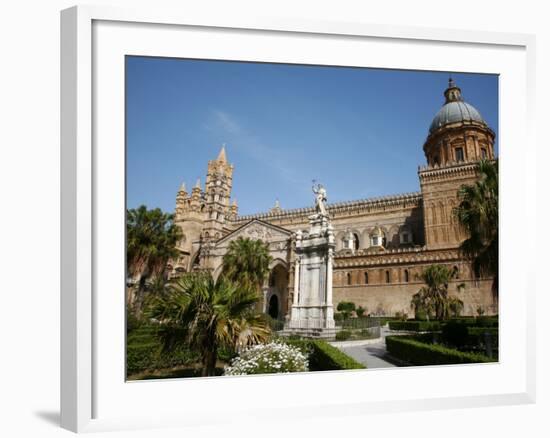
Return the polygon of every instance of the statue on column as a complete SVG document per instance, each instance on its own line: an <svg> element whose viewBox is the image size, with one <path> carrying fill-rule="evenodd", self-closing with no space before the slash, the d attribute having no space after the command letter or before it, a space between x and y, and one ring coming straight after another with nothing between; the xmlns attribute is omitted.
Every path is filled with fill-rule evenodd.
<svg viewBox="0 0 550 438"><path fill-rule="evenodd" d="M313 185L312 190L316 197L316 209L317 213L323 216L328 216L327 207L326 209L327 195L326 190L323 185L320 184L313 180Z"/></svg>
<svg viewBox="0 0 550 438"><path fill-rule="evenodd" d="M300 336L327 339L334 339L335 333L332 298L333 268L332 254L335 246L333 230L327 210L327 194L325 188L314 180L312 189L316 200L316 213L309 216L310 226L309 231L303 233L299 229L296 233L295 244L295 260L294 293L290 319L284 330L289 334L296 334Z"/></svg>

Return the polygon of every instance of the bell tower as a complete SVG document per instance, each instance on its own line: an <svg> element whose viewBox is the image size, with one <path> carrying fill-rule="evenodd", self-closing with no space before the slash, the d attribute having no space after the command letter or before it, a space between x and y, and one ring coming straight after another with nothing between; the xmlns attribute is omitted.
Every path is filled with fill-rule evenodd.
<svg viewBox="0 0 550 438"><path fill-rule="evenodd" d="M228 218L236 216L237 212L236 203L230 204L231 191L232 189L233 165L228 163L226 154L225 145L223 145L216 159L208 161L208 166L205 189L205 205L206 215L204 224L203 237L205 241L219 239L223 234L223 228Z"/></svg>
<svg viewBox="0 0 550 438"><path fill-rule="evenodd" d="M463 100L461 90L450 77L447 89L444 92L445 102L432 121L427 138L423 146L427 162L426 166L420 167L418 172L423 199L424 229L427 249L456 248L465 238L452 212L459 202L457 193L461 185L474 183L477 178L477 163L483 159L494 160L494 133L488 126L477 109Z"/></svg>

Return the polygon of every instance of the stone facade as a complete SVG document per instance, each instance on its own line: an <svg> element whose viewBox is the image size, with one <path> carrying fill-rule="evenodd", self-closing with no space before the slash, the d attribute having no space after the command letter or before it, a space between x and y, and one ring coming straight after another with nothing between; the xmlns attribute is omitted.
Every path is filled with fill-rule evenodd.
<svg viewBox="0 0 550 438"><path fill-rule="evenodd" d="M334 307L341 301L351 301L366 308L369 314L392 315L396 312L411 313L410 305L411 297L423 285L418 277L424 268L432 264L443 264L455 269L458 275L450 286L451 294L458 293L465 304L464 314L471 315L480 307L487 313L495 313L499 310L491 292L491 278L475 279L469 262L460 255L458 248L465 236L454 219L453 210L458 204L457 191L462 184L470 184L477 180L476 164L481 158L494 159L494 133L485 123L475 108L463 101L460 90L451 80L445 94L445 103L434 119L423 147L427 164L418 168L420 192L330 204L327 204L334 239L333 274L332 286ZM268 243L273 260L271 268L272 273L264 288L263 310L280 319L289 318L294 296L296 257L296 236L309 230L309 217L317 212L314 207L284 210L278 203L268 212L239 217L236 201L230 202L234 167L228 163L224 147L217 158L209 162L206 183L203 191L199 180L189 195L183 185L176 197L175 221L183 231L179 257L170 267L172 276L195 269L208 269L217 277L228 242L240 236L260 239ZM459 284L465 285L462 291L456 292Z"/></svg>

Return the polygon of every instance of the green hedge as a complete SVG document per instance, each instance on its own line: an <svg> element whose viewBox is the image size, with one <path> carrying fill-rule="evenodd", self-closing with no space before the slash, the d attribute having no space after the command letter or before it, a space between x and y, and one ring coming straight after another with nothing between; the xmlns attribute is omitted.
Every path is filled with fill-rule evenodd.
<svg viewBox="0 0 550 438"><path fill-rule="evenodd" d="M463 324L472 327L487 327L498 328L499 324L498 317L488 316L484 316L482 317L468 317L454 318L450 319L445 323L452 323Z"/></svg>
<svg viewBox="0 0 550 438"><path fill-rule="evenodd" d="M308 355L309 365L309 371L315 371L339 370L356 369L364 369L366 367L341 351L337 348L321 340L308 340L302 339L300 340L286 340L283 342L297 347L303 352Z"/></svg>
<svg viewBox="0 0 550 438"><path fill-rule="evenodd" d="M351 331L347 330L341 330L336 333L335 338L338 341L343 341L348 340L351 336L352 335Z"/></svg>
<svg viewBox="0 0 550 438"><path fill-rule="evenodd" d="M468 327L468 334L471 336L479 336L483 335L483 336L487 333L492 336L497 336L498 338L499 329L494 327Z"/></svg>
<svg viewBox="0 0 550 438"><path fill-rule="evenodd" d="M442 330L442 339L445 344L461 349L475 349L485 344L488 335L492 346L497 348L498 344L498 328L487 326L476 326L468 325L461 321L452 320L443 325Z"/></svg>
<svg viewBox="0 0 550 438"><path fill-rule="evenodd" d="M405 331L413 331L417 332L430 331L437 331L441 329L441 324L437 321L430 321L432 322L424 321L391 321L388 323L390 330Z"/></svg>
<svg viewBox="0 0 550 438"><path fill-rule="evenodd" d="M386 347L388 352L396 358L414 365L429 365L452 364L494 362L495 360L483 355L479 354L464 352L434 344L423 343L414 336L388 336L386 339Z"/></svg>
<svg viewBox="0 0 550 438"><path fill-rule="evenodd" d="M318 340L313 340L311 343L313 347L313 351L309 359L309 367L311 371L337 370L356 369L364 369L366 367L341 351L337 348L324 341Z"/></svg>
<svg viewBox="0 0 550 438"><path fill-rule="evenodd" d="M177 349L168 353L162 353L161 345L157 337L157 328L144 326L134 330L128 333L126 351L126 361L127 375L135 374L143 371L157 369L171 368L192 363L197 360L197 355L184 348Z"/></svg>

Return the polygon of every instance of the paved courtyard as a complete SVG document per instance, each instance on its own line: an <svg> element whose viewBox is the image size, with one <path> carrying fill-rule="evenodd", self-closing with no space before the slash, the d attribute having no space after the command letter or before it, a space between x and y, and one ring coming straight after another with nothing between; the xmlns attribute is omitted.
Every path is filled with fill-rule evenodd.
<svg viewBox="0 0 550 438"><path fill-rule="evenodd" d="M364 365L366 365L368 369L385 368L400 366L387 357L385 342L385 337L390 330L386 327L381 327L381 337L379 342L364 345L339 347L345 353Z"/></svg>

